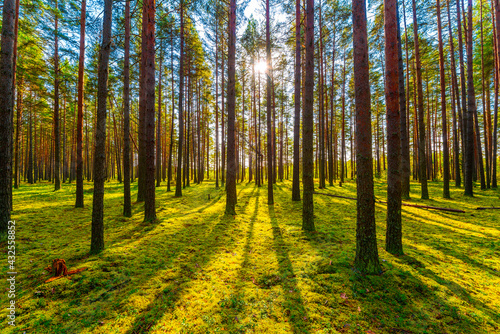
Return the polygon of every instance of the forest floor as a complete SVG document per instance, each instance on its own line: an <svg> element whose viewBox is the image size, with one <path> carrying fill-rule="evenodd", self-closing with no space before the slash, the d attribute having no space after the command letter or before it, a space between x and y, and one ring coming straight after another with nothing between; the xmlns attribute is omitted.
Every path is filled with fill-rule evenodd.
<svg viewBox="0 0 500 334"><path fill-rule="evenodd" d="M500 191L475 189L475 198L463 197L463 189L451 188L452 200L442 200L442 182L429 182L431 200L419 200L419 184L412 183L411 203L461 209L467 213L453 213L404 207L402 211L405 256L395 257L384 251L386 206L377 203L376 215L379 256L384 271L381 275L361 276L352 269L355 253L356 203L351 200L315 195L316 233L306 234L301 229L301 203L291 202L291 181L278 182L275 187L275 206L267 206L267 184L258 189L253 183L238 185L237 217L224 216L225 196L222 189L216 190L212 181L184 189L182 198L176 198L162 185L156 192L158 222L143 224L143 205L134 203L132 218L122 217L122 185L116 182L105 183L105 250L99 255L89 256L92 194L92 183L85 183L85 209L74 209L75 184L63 184L61 191L54 192L52 184L21 185L20 189L14 190L16 230L17 308L16 327L11 329L6 320L7 293L1 293L0 333L349 333L498 333L500 329L500 210L476 211L477 206L498 206ZM87 271L47 283L48 273L44 270L56 257L65 259L69 270L89 266ZM321 191L355 198L355 183L351 181ZM376 199L385 200L386 183L379 179L375 184ZM0 244L2 254L7 253L4 239ZM134 201L137 188L134 182L132 191ZM6 282L2 279L0 287L5 292Z"/></svg>

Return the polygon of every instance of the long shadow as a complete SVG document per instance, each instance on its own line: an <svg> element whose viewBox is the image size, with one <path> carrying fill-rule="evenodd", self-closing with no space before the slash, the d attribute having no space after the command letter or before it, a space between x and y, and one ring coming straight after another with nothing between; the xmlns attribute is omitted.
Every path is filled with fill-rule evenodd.
<svg viewBox="0 0 500 334"><path fill-rule="evenodd" d="M158 220L154 223L146 222L142 222L135 225L134 228L128 230L123 233L118 239L129 239L133 238L141 237L148 232L155 228L159 226L161 222ZM191 210L187 213L180 210L176 213L172 213L168 214L168 220L179 218L184 218L191 215L196 215L202 212L215 204L220 201L220 197L216 195L213 199L210 200L208 204L200 208L196 208ZM162 204L167 203L171 204L175 204L175 202L179 202L183 198L178 198L171 196L162 199ZM163 210L162 206L156 210L160 214ZM185 194L185 196L189 196L191 194ZM194 188L198 185L195 185L191 188ZM141 233L137 236L135 234L137 233ZM134 205L133 209L135 209L134 214L136 210ZM203 194L204 197L207 194ZM127 218L121 218L124 219L129 219Z"/></svg>
<svg viewBox="0 0 500 334"><path fill-rule="evenodd" d="M137 241L137 250L129 250L130 254L126 256L116 253L104 253L88 260L88 255L75 258L74 267L93 261L100 261L98 265L93 267L93 273L85 272L73 278L71 288L75 293L69 296L69 304L71 308L80 305L86 308L101 309L109 309L111 304L106 300L113 294L112 305L126 305L128 298L139 290L154 277L160 277L168 285L163 290L157 294L154 301L135 318L133 328L129 329L127 333L145 333L161 319L165 312L171 309L191 280L196 279L196 274L215 254L220 248L232 243L231 232L235 226L233 218L222 218L207 235L204 222L179 226L170 234L163 230L147 239L144 232ZM94 321L83 323L83 327L93 327L99 320L107 318L104 312L94 315ZM161 249L150 247L149 242L160 244L168 251L168 256L161 256ZM170 278L164 278L167 274L159 271L171 267L176 268L175 275ZM123 241L115 234L112 240L108 241L107 248L111 249L117 243ZM129 266L142 266L144 262L151 263L143 270L130 269ZM52 324L65 324L62 320L55 318ZM69 327L65 329L58 326L57 331L63 330L71 331ZM60 313L68 312L69 308L63 308ZM145 230L148 226L140 226ZM82 296L90 296L83 300ZM119 223L112 227L118 227ZM132 280L126 278L132 276ZM160 224L153 227L157 228ZM120 292L116 293L117 288Z"/></svg>
<svg viewBox="0 0 500 334"><path fill-rule="evenodd" d="M446 255L454 257L466 263L486 272L491 275L498 277L500 277L500 273L496 270L485 265L469 257L465 254L456 251L451 248L445 247L447 246L433 244L422 240L418 240L417 243L423 243L430 247L432 247L446 254Z"/></svg>
<svg viewBox="0 0 500 334"><path fill-rule="evenodd" d="M496 236L484 231L476 231L469 228L456 226L450 223L440 220L435 219L439 225L433 225L439 228L449 228L450 231L454 233L465 233L470 232L479 234L483 234L489 238L496 238ZM425 217L421 215L417 214L413 212L406 212L406 216L411 219L416 217L420 219L423 224L429 221L429 217ZM441 213L437 216L444 218L453 219L457 221L461 217L451 214L445 214ZM467 235L467 237L471 237L478 238L477 236ZM472 223L467 223L471 225L477 225ZM482 224L477 226L483 228ZM464 230L462 231L458 231L456 230ZM490 228L492 227L487 227Z"/></svg>
<svg viewBox="0 0 500 334"><path fill-rule="evenodd" d="M433 280L437 283L447 288L451 291L457 296L465 302L472 305L476 308L482 311L487 314L496 322L500 322L500 312L493 310L482 302L475 298L471 296L467 290L457 283L446 279L438 275L430 269L426 268L418 271L423 275Z"/></svg>
<svg viewBox="0 0 500 334"><path fill-rule="evenodd" d="M252 196L255 200L254 212L250 219L250 221L246 235L246 241L243 250L243 260L237 275L234 294L231 295L231 302L220 306L225 309L220 311L222 319L221 323L230 326L237 326L238 321L238 315L242 314L244 310L241 301L245 299L242 291L245 283L248 279L246 275L246 268L250 267L250 261L251 247L254 237L254 225L257 219L258 213L260 193L260 189L255 186L250 195L253 195L256 189L259 192L257 197ZM237 330L241 331L248 327L252 326L252 324L248 325L242 325ZM248 203L244 206L247 207Z"/></svg>
<svg viewBox="0 0 500 334"><path fill-rule="evenodd" d="M464 332L473 332L477 326L471 317L460 316L455 309L443 299L428 288L425 283L412 274L401 269L394 273L386 274L379 277L362 276L354 274L345 267L346 263L334 263L330 262L329 270L333 268L336 275L345 276L352 276L349 280L352 284L353 295L366 307L371 307L371 312L367 316L376 318L377 322L390 314L399 314L399 327L392 327L389 332L406 332L406 328L412 327L413 319L422 312L418 301L429 303L439 309L439 313L448 314L455 322L463 324ZM443 279L431 272L421 273L446 286L456 293L465 301L484 311L493 319L497 321L499 316L495 317L494 312L481 302L469 296L466 290L457 284ZM308 277L319 286L326 287L327 293L331 293L337 287L334 283L330 283L331 279L326 279L322 274L330 275L329 271L323 272L319 271ZM337 238L330 238L330 240L322 240L321 235L326 233L319 232L309 237L310 244L320 251L331 244L335 244ZM434 323L430 322L425 330L432 332L447 332L447 324L436 319ZM368 301L371 305L362 302L369 295L367 288L372 294L380 290L386 297L380 300L371 297ZM418 260L408 257L403 257L405 262L409 262L418 267L425 267ZM272 229L276 239L279 240L278 230ZM323 262L327 262L332 259L323 255ZM337 230L332 231L329 226L327 235ZM432 315L432 308L425 310ZM341 306L347 307L348 303L341 303ZM345 331L345 328L336 328L340 331ZM346 226L344 221L340 227ZM317 224L319 229L321 231L321 225ZM400 287L406 288L400 291ZM338 215L332 212L331 214Z"/></svg>
<svg viewBox="0 0 500 334"><path fill-rule="evenodd" d="M237 212L245 212L247 207L248 207L251 198L253 198L256 191L258 191L257 202L260 195L260 191L259 188L255 187L253 187L251 192L247 195L241 196L241 198L238 194ZM250 200L246 201L242 206L241 204L243 199L245 199L247 198ZM256 210L253 217L252 215L253 220L255 215L256 218Z"/></svg>
<svg viewBox="0 0 500 334"><path fill-rule="evenodd" d="M288 254L288 247L283 238L281 229L277 221L273 206L269 204L268 210L271 221L273 236L274 247L276 251L280 276L284 279L281 284L285 299L284 308L289 311L287 315L290 321L294 333L310 333L310 326L307 322L309 319L307 310L306 310L302 299L300 290L298 288L292 264Z"/></svg>
<svg viewBox="0 0 500 334"><path fill-rule="evenodd" d="M441 243L433 243L431 240L421 239L416 240L415 238L414 242L423 243L430 247L434 248L448 255L456 258L481 270L485 271L494 276L500 277L500 273L498 271L483 264L474 259L471 258L465 254L458 251L452 248L446 246ZM466 237L471 245L477 248L488 249L487 247L479 244L484 241L489 239L494 240L494 237L488 238L484 238L468 235ZM443 226L435 226L435 228L445 230L447 234L456 233L462 242L464 242L464 237L463 233L451 230ZM415 215L416 216L421 218L425 223L425 218ZM435 240L439 240L436 236Z"/></svg>
<svg viewBox="0 0 500 334"><path fill-rule="evenodd" d="M189 282L196 279L196 269L202 270L215 254L218 249L225 247L234 242L231 242L230 232L234 226L235 220L230 217L222 219L219 223L215 225L211 233L203 239L203 243L208 244L206 248L197 253L192 253L179 264L182 272L172 277L167 278L168 285L156 295L154 300L147 306L146 310L142 311L133 321L134 325L131 329L127 330L126 334L146 333L169 311L173 310L182 293L188 287ZM224 239L219 237L226 234ZM175 255L171 255L171 259L175 258ZM196 237L197 236L193 236L193 241Z"/></svg>

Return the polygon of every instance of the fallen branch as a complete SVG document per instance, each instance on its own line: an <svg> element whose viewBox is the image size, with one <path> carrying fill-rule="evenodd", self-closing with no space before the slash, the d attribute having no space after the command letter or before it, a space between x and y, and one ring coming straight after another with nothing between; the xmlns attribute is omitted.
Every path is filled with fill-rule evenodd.
<svg viewBox="0 0 500 334"><path fill-rule="evenodd" d="M500 207L477 207L476 210L490 210L488 209L495 210L500 210Z"/></svg>
<svg viewBox="0 0 500 334"><path fill-rule="evenodd" d="M46 280L45 283L48 283L58 279L62 277L68 276L70 279L69 275L75 274L83 271L89 268L86 267L77 269L76 270L68 271L64 259L54 259L53 262L52 266L48 266L48 267L44 269L48 271L48 272L53 274L54 276Z"/></svg>
<svg viewBox="0 0 500 334"><path fill-rule="evenodd" d="M465 213L465 211L457 209L446 208L427 206L422 205L410 204L402 203L402 206L406 206L418 208L427 209L437 210L450 212L461 213ZM338 198L348 199L353 200L357 200L357 198L341 196L337 195L322 193L317 192L313 192L313 194L317 194L322 195ZM376 203L384 204L388 203L384 201L375 200Z"/></svg>
<svg viewBox="0 0 500 334"><path fill-rule="evenodd" d="M402 203L403 206L407 206L411 207L436 210L451 212L460 213L466 213L464 210L447 208L436 207L419 205Z"/></svg>
<svg viewBox="0 0 500 334"><path fill-rule="evenodd" d="M69 275L75 274L86 270L88 269L88 267L85 267L81 268L67 272L67 274L66 275L56 276L57 277L52 277L46 280L45 283L48 283L58 279L62 277L67 277L70 279Z"/></svg>

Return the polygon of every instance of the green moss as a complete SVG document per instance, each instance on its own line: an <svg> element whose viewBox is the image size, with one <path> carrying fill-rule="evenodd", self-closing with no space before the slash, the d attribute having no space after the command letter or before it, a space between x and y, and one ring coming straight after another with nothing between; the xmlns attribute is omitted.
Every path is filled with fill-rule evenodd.
<svg viewBox="0 0 500 334"><path fill-rule="evenodd" d="M17 327L13 330L3 325L1 333L118 333L364 333L370 330L376 333L412 332L419 333L486 333L500 331L500 236L498 211L475 211L476 206L498 206L498 190L477 191L474 198L464 197L462 189L451 188L451 200L442 198L442 183L429 182L430 200L419 200L419 184L412 183L411 203L467 210L465 215L403 207L403 247L406 255L394 256L384 251L385 237L386 205L377 204L376 214L378 250L383 274L363 277L353 269L355 253L356 203L351 200L314 195L316 233L302 232L302 203L291 201L291 182L284 181L275 185L275 206L267 206L267 189L239 183L235 217L224 215L226 195L211 182L184 188L183 197L177 198L163 186L156 189L157 221L143 224L143 203L134 203L131 218L122 217L122 185L114 182L106 183L105 198L105 250L97 255L89 255L92 193L92 183L85 183L85 208L74 209L75 184L63 184L60 191L54 193L52 184L23 185L14 190L17 250L18 293ZM48 274L43 270L55 258L64 258L70 270L88 266L87 271L45 284ZM342 187L329 187L321 191L355 198L355 182L345 182ZM375 182L375 194L378 199L385 200L386 183ZM132 186L133 200L137 191L135 182ZM0 300L5 305L6 295L2 293ZM3 307L0 316L5 319L6 311ZM2 240L0 246L4 250L7 244Z"/></svg>

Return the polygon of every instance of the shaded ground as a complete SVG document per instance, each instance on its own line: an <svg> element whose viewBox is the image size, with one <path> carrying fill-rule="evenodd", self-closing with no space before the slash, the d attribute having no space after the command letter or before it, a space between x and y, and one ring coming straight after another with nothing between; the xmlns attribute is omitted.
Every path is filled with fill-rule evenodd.
<svg viewBox="0 0 500 334"><path fill-rule="evenodd" d="M421 201L418 195L419 185L412 183L412 203L464 209L466 215L410 208L403 208L405 256L398 258L385 252L385 205L377 204L377 228L379 253L385 273L379 276L362 277L352 270L355 248L355 225L356 209L354 201L315 195L316 233L307 235L301 231L301 204L291 201L291 183L286 181L275 185L275 207L267 206L267 186L258 189L254 184L238 184L237 217L224 217L225 198L223 190L215 190L213 181L185 188L183 198L176 198L163 187L157 188L158 223L142 224L142 204L134 204L132 218L122 217L122 184L106 182L105 209L105 252L89 258L92 184L85 183L85 209L74 209L74 184L64 184L61 191L54 192L51 184L24 185L14 192L17 250L18 325L14 331L6 325L6 293L1 294L1 333L207 333L432 333L492 333L500 331L500 211L475 211L476 206L499 206L499 191L477 191L474 199L462 197L462 189L452 189L452 200L441 199L441 183L430 183L431 200ZM43 269L55 258L64 258L70 270L90 266L88 271L44 284L48 276ZM329 187L321 191L344 196L355 196L355 184L347 182L343 187ZM377 199L385 199L385 182L375 184ZM2 241L0 250L6 254L6 244ZM6 287L3 280L0 286L4 292Z"/></svg>

